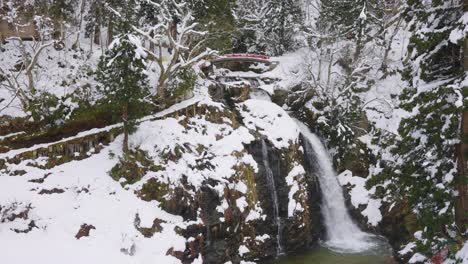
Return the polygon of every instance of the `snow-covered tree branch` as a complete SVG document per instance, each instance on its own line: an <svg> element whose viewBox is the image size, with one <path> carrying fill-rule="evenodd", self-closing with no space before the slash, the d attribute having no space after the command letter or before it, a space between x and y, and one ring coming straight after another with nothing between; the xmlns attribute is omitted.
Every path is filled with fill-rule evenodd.
<svg viewBox="0 0 468 264"><path fill-rule="evenodd" d="M191 10L186 2L175 0L164 0L158 3L150 0L145 0L144 2L155 7L157 19L151 24L136 25L132 25L133 30L151 44L147 46L142 45L141 48L149 54L149 58L153 60L157 63L159 69L157 81L157 91L158 97L164 97L166 88L167 81L176 75L179 70L190 67L199 61L215 53L215 51L208 49L201 51L198 50L204 40L202 39L206 32L196 30L197 23L195 22ZM121 14L109 6L106 7L117 16L122 18Z"/></svg>

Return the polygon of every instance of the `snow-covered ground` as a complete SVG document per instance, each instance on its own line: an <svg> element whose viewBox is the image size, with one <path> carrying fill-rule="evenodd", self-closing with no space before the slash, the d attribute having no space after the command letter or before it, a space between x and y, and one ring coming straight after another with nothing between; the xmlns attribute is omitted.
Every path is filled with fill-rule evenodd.
<svg viewBox="0 0 468 264"><path fill-rule="evenodd" d="M57 263L154 263L155 258L162 263L180 263L176 258L166 255L168 248L172 247L176 250L185 250L185 239L175 233L174 227L184 224L181 217L168 214L159 208L156 202L145 202L135 196L133 192L122 188L120 184L112 179L107 173L118 160L109 158L109 151L120 155L121 139L120 137L100 153L81 161L74 161L46 171L26 165L31 161L24 161L18 165L9 165L13 169L22 169L27 173L18 178L0 173L0 245L2 249L2 263L44 263L52 261ZM141 219L141 226L151 227L154 219L158 218L165 221L162 232L156 234L151 238L146 238L133 227L137 213ZM16 219L10 222L7 209L11 206L18 206L17 212L26 206L30 207L27 219ZM90 231L90 237L74 238L84 223L96 227ZM32 219L38 228L33 228L28 234L16 233L12 229L26 230ZM131 246L135 247L135 256L130 256L120 251L130 250ZM44 190L56 189L62 193L40 194ZM45 176L43 183L36 182Z"/></svg>
<svg viewBox="0 0 468 264"><path fill-rule="evenodd" d="M38 46L48 43L28 41L24 41L25 51L33 56L38 53L37 59L37 63L33 68L33 75L34 85L38 92L48 92L60 97L70 94L77 90L89 84L94 85L93 79L87 74L96 69L99 58L103 52L97 44L91 47L89 39L81 38L81 48L76 50L70 48L76 40L76 34L71 34L64 39L65 45L65 49L55 49L53 44L39 52ZM10 40L6 44L2 44L3 51L0 51L0 68L7 74L13 76L17 76L17 83L25 90L27 90L27 77L23 71L15 70L15 65L19 65L22 61L22 56L20 42L17 40ZM2 86L0 90L0 99L5 99L0 103L1 115L7 115L17 117L24 117L26 114L21 108L20 102L17 97Z"/></svg>

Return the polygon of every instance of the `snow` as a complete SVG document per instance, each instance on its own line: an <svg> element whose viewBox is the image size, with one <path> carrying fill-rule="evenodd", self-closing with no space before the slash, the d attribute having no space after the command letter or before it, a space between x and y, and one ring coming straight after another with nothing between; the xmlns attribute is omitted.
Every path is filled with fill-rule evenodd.
<svg viewBox="0 0 468 264"><path fill-rule="evenodd" d="M168 182L177 184L183 175L187 176L189 182L196 188L202 187L203 181L210 178L228 183L228 179L235 173L233 167L246 159L243 155L239 159L232 154L235 152L241 152L245 149L243 144L249 144L254 138L244 126L234 130L230 125L212 123L204 118L198 117L189 118L187 128L180 124L181 119L167 118L162 120L146 121L140 124L136 132L130 136L129 142L132 147L137 147L146 152L156 163L160 162L165 167L164 171L157 173L157 176L167 179ZM176 155L176 148L183 148L188 150L181 154L181 158L176 161L166 160L161 159L162 154L171 154ZM209 161L213 168L197 169L196 164L197 160ZM195 149L203 146L204 152L200 153ZM239 188L243 189L243 185L239 185ZM247 159L251 162L253 159Z"/></svg>
<svg viewBox="0 0 468 264"><path fill-rule="evenodd" d="M459 21L462 26L461 28L457 28L452 31L449 36L449 41L455 44L456 44L462 39L463 39L468 31L468 12L465 12Z"/></svg>
<svg viewBox="0 0 468 264"><path fill-rule="evenodd" d="M82 33L79 39L81 44L79 52L71 49L78 36L76 32L65 34L65 48L61 50L55 50L52 44L47 47L39 54L37 65L33 68L35 88L40 92L47 91L59 97L71 94L77 90L89 84L94 87L95 83L93 79L88 77L82 78L90 70L96 69L99 58L103 51L95 44L91 51L90 39L84 38ZM0 69L6 72L10 72L21 58L21 54L18 42L13 40L1 45L5 50L0 57ZM5 115L15 117L24 117L27 115L21 108L19 100L13 94L2 88L0 91L0 98L6 99L0 103L0 109L6 108L0 112L0 115ZM38 47L33 45L34 43L26 41L25 44L27 53L34 54ZM24 89L26 78L24 72L19 72L18 81ZM10 101L12 102L9 106Z"/></svg>
<svg viewBox="0 0 468 264"><path fill-rule="evenodd" d="M74 136L64 138L58 141L47 143L37 144L33 146L25 148L19 149L15 149L4 153L0 153L0 159L11 158L15 156L26 152L40 149L49 147L49 146L65 142L91 135L112 130L112 129L122 127L124 123L119 123L112 125L101 128L96 128L81 132L80 132ZM179 110L195 104L201 101L201 97L195 97L190 99L174 105L154 115L150 115L140 119L136 122L145 122L146 120L150 120L163 117ZM3 137L7 138L10 137L24 133L25 132L17 132Z"/></svg>
<svg viewBox="0 0 468 264"><path fill-rule="evenodd" d="M341 185L345 186L349 184L351 189L349 193L351 198L351 203L355 208L359 208L360 205L366 205L366 208L360 213L366 217L369 224L373 226L377 226L382 219L382 214L380 210L381 204L381 199L375 199L371 198L371 197L375 190L368 190L365 188L366 178L359 177L357 176L353 176L352 171L346 170L338 175L338 179Z"/></svg>
<svg viewBox="0 0 468 264"><path fill-rule="evenodd" d="M248 204L245 197L241 197L236 200L236 205L240 210L242 213L248 206Z"/></svg>
<svg viewBox="0 0 468 264"><path fill-rule="evenodd" d="M420 253L416 253L409 259L408 263L420 263L424 262L427 258L421 254Z"/></svg>
<svg viewBox="0 0 468 264"><path fill-rule="evenodd" d="M9 138L19 135L26 133L23 131L19 132L17 132L8 134L3 136L0 136L0 141L5 139Z"/></svg>
<svg viewBox="0 0 468 264"><path fill-rule="evenodd" d="M304 80L306 59L311 60L312 67L318 67L312 50L302 49L270 60L280 62L277 68L261 74L242 72L243 76L280 79L276 84L260 84L261 91L251 95L251 99L237 105L245 125L234 129L231 120L223 117L223 123L212 122L202 117L194 117L182 122L185 117L166 117L175 111L195 105L204 105L221 112L225 110L223 104L212 101L203 90L193 98L173 106L155 115L148 116L139 120L137 130L130 138L130 144L147 152L156 163L164 165L164 170L146 175L142 180L125 190L119 185L124 181L115 182L106 173L118 160L108 158L110 152L120 154L120 136L99 154L89 153L90 157L84 160L61 165L49 170L44 170L28 166L28 161L9 165L10 169L27 171L23 177L10 177L0 172L0 206L10 206L17 202L16 212L23 210L31 203L30 218L39 227L26 234L15 234L12 229L26 229L29 222L23 219L0 222L0 248L9 248L1 255L4 263L56 262L79 263L149 263L155 259L163 263L180 263L173 257L165 255L169 247L179 250L185 250L185 239L175 233L174 227L186 225L181 218L162 211L157 202L143 202L132 193L151 177L175 186L180 182L182 175L186 175L190 184L199 189L208 178L220 181L219 185L213 187L221 196L225 187L237 190L242 194L247 194L247 186L243 181L231 182L235 165L250 166L257 173L258 167L253 157L245 152L244 145L252 142L257 134L266 137L276 149L286 148L298 141L299 130L285 110L270 101L269 96L277 89L290 89ZM61 81L69 82L83 71L83 64L94 70L102 50L98 47L90 54L88 39L83 41L84 50L80 53L56 51L50 46L41 57L37 69L37 88L42 91L47 90L59 96L66 95L87 84L96 85L92 80L81 79L70 86L60 86ZM398 101L397 97L405 85L399 73L382 78L373 72L376 82L369 91L362 95L368 119L375 127L397 135L400 120L412 114L396 108ZM352 205L356 208L365 205L362 213L370 225L375 226L382 220L381 200L372 198L375 190L365 188L366 178L355 176L349 171L345 171L338 176L340 184L348 187ZM285 178L289 187L288 200L288 216L292 217L295 212L304 210L294 197L300 190L300 182L306 171L297 163ZM59 141L41 144L0 154L0 158L10 158L22 153L121 127L122 123L103 128L85 131ZM401 63L409 34L404 29L396 36L389 59L392 66L401 69ZM163 231L150 238L145 238L133 228L133 221L137 212L140 217L142 226L150 227L155 217L165 220ZM0 58L1 68L9 68L17 62L18 52L12 42L4 46L7 50ZM74 237L82 223L92 224L97 228L91 231L90 236L78 240ZM246 217L246 222L267 218L257 203ZM18 107L19 103L15 99L12 105L0 114L15 116L26 116ZM128 38L137 48L137 57L146 57L147 53L138 37L132 35ZM468 30L465 26L451 32L450 41L454 43L463 38ZM64 194L38 195L41 189L63 188ZM379 151L371 142L371 134L366 134L359 139L374 151ZM468 263L468 242L458 253L457 257ZM243 212L248 206L247 199L243 196L236 200L236 206ZM179 147L183 149L179 160L167 160L162 157L167 154L177 155ZM222 214L230 206L224 198L216 210ZM28 181L42 177L47 173L53 173L40 185ZM131 257L121 253L121 249L128 249L136 247L135 256ZM425 257L419 254L413 254L410 263L424 261ZM410 243L398 253L405 254L411 252L415 245ZM0 98L7 98L0 105L0 110L11 96L0 90ZM0 136L0 141L24 133L24 131ZM209 163L214 167L202 169L196 168L199 162ZM433 86L421 83L418 87L418 92L423 92ZM257 241L263 242L271 237L266 234L255 237ZM250 250L244 245L239 248L239 255L247 254ZM368 19L364 8L359 17L363 20ZM466 12L460 22L467 25L468 17ZM449 182L453 180L453 175L446 175L444 181ZM57 62L64 62L68 65L65 69L59 67ZM67 46L75 38L73 34L67 40ZM203 257L199 256L194 263L201 263ZM459 105L463 103L460 96L455 102ZM36 164L44 164L45 160L35 160ZM89 193L78 192L84 188L89 189ZM372 173L376 173L382 168L373 168ZM28 248L28 254L24 254L24 248ZM45 70L53 74L44 74Z"/></svg>
<svg viewBox="0 0 468 264"><path fill-rule="evenodd" d="M397 252L401 255L405 255L409 253L413 252L413 250L416 246L416 243L412 242L409 243L401 250Z"/></svg>
<svg viewBox="0 0 468 264"><path fill-rule="evenodd" d="M0 206L4 207L16 202L26 205L31 204L30 216L39 228L35 228L27 234L17 234L11 230L14 225L25 225L21 222L0 224L0 248L9 248L2 253L2 260L6 263L28 263L33 262L44 263L49 262L62 263L152 263L154 259L167 263L181 263L176 258L165 255L169 247L184 251L186 239L176 234L174 228L183 222L181 217L168 214L159 208L156 202L145 202L137 198L132 191L125 190L106 173L117 161L108 158L110 152L120 154L121 137L101 152L81 161L75 161L55 167L49 170L44 170L20 164L27 173L21 177L11 177L2 173L0 177ZM151 226L152 220L156 217L166 222L161 233L157 233L151 238L145 238L132 226L137 212L145 226ZM75 236L81 225L86 223L95 227L90 233L90 237L84 237L78 240ZM41 189L63 189L63 193L39 195ZM129 248L133 243L135 247L135 256L129 256L121 252L121 248ZM47 173L51 173L42 184L29 181L40 178ZM24 254L24 248L28 248L28 254Z"/></svg>
<svg viewBox="0 0 468 264"><path fill-rule="evenodd" d="M255 239L255 240L261 242L265 242L266 240L272 238L267 234L263 234L265 235L257 236Z"/></svg>
<svg viewBox="0 0 468 264"><path fill-rule="evenodd" d="M299 191L299 185L298 180L299 180L304 177L305 173L305 170L302 165L296 165L289 173L287 177L286 178L286 182L290 189L288 196L289 201L288 204L288 217L293 217L295 211L301 212L304 210L299 202L294 199L294 195Z"/></svg>
<svg viewBox="0 0 468 264"><path fill-rule="evenodd" d="M238 250L240 256L242 256L247 253L251 251L244 245L241 245Z"/></svg>
<svg viewBox="0 0 468 264"><path fill-rule="evenodd" d="M238 105L238 109L243 119L245 126L250 129L256 131L267 138L276 148L287 148L292 142L296 142L298 140L299 130L292 118L288 115L286 111L274 103L262 100L250 99Z"/></svg>
<svg viewBox="0 0 468 264"><path fill-rule="evenodd" d="M466 241L465 241L464 245L456 254L456 258L461 261L462 264L468 264L468 240Z"/></svg>
<svg viewBox="0 0 468 264"><path fill-rule="evenodd" d="M261 219L265 220L266 219L266 215L264 213L262 216L262 209L259 205L258 202L255 206L255 208L250 210L249 215L247 216L245 221L248 222Z"/></svg>

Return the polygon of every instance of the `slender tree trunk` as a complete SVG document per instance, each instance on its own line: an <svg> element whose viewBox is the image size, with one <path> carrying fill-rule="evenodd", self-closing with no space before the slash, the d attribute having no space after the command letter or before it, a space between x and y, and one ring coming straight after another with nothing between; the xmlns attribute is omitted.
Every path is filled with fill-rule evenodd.
<svg viewBox="0 0 468 264"><path fill-rule="evenodd" d="M384 56L382 62L381 69L384 74L382 78L384 78L387 76L388 72L388 59L390 52L392 48L392 44L395 37L399 30L402 19L402 15L400 13L400 16L396 25L388 42L386 46L385 44L385 49Z"/></svg>
<svg viewBox="0 0 468 264"><path fill-rule="evenodd" d="M151 52L155 52L155 44L151 41L149 41L149 48ZM151 39L155 38L154 37L154 33L155 32L151 31L150 34Z"/></svg>
<svg viewBox="0 0 468 264"><path fill-rule="evenodd" d="M122 118L123 120L123 131L124 135L123 144L123 150L124 154L128 154L129 150L128 137L129 137L128 118L128 104L125 104L123 108Z"/></svg>
<svg viewBox="0 0 468 264"><path fill-rule="evenodd" d="M35 88L33 76L32 71L28 71L27 73L28 83L29 89L32 95L35 95L36 93L36 88Z"/></svg>
<svg viewBox="0 0 468 264"><path fill-rule="evenodd" d="M157 90L157 97L161 98L165 98L165 83L167 78L165 73L161 73L161 74L158 81Z"/></svg>
<svg viewBox="0 0 468 264"><path fill-rule="evenodd" d="M73 45L72 46L73 48L78 49L80 48L80 35L82 30L83 14L86 1L87 0L81 0L80 7L79 19L78 26L78 30L79 28L76 39Z"/></svg>
<svg viewBox="0 0 468 264"><path fill-rule="evenodd" d="M466 180L468 170L467 163L468 145L466 141L468 137L468 112L464 111L462 115L461 127L462 139L462 143L458 145L457 150L458 174L461 178L457 186L457 188L459 195L455 205L455 212L456 222L460 232L464 233L468 224L468 186Z"/></svg>
<svg viewBox="0 0 468 264"><path fill-rule="evenodd" d="M92 34L90 37L90 48L88 56L88 58L90 58L93 52L93 51L94 35L96 34Z"/></svg>
<svg viewBox="0 0 468 264"><path fill-rule="evenodd" d="M34 80L32 72L32 67L28 67L31 63L31 61L28 54L27 55L26 48L24 43L20 38L19 43L20 41L20 47L23 59L23 63L24 63L23 67L26 67L30 69L25 69L26 71L25 73L27 77L28 81L28 88L31 94L33 95L37 92L36 91L34 83Z"/></svg>
<svg viewBox="0 0 468 264"><path fill-rule="evenodd" d="M114 22L113 15L111 12L109 16L108 25L107 46L109 46L113 39L113 32Z"/></svg>
<svg viewBox="0 0 468 264"><path fill-rule="evenodd" d="M333 59L333 51L330 50L330 61L328 66L327 79L327 84L326 86L328 90L330 87L331 75L332 71Z"/></svg>
<svg viewBox="0 0 468 264"><path fill-rule="evenodd" d="M318 46L318 50L320 53L318 57L319 61L318 62L318 72L317 81L318 83L321 79L322 69L321 70L322 66L323 53L322 42L323 41L322 38L319 42Z"/></svg>
<svg viewBox="0 0 468 264"><path fill-rule="evenodd" d="M358 36L356 44L356 47L354 55L353 62L354 63L358 60L361 54L363 46L362 41L362 29L363 31L362 25L360 25L359 30Z"/></svg>
<svg viewBox="0 0 468 264"><path fill-rule="evenodd" d="M460 177L457 188L459 193L459 195L455 205L455 211L456 223L461 233L465 232L468 225L468 182L467 184L468 160L468 111L466 111L467 106L464 105L461 121L461 136L462 142L458 146L457 150L458 170L458 177ZM468 39L465 38L463 50L463 62L464 70L468 72ZM464 0L464 12L468 11L468 0ZM468 87L463 87L463 89L468 89Z"/></svg>
<svg viewBox="0 0 468 264"><path fill-rule="evenodd" d="M96 24L98 25L95 25L94 34L94 42L96 45L100 45L100 38L101 40L100 34L101 36L100 31L100 25Z"/></svg>

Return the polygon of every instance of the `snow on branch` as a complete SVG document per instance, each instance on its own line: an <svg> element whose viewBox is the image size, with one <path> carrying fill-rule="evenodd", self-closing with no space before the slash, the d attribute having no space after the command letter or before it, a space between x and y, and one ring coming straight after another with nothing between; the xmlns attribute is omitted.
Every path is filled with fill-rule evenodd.
<svg viewBox="0 0 468 264"><path fill-rule="evenodd" d="M159 68L159 73L157 86L158 96L163 97L167 81L175 75L180 69L189 67L201 60L216 52L210 49L200 52L198 51L204 41L205 31L200 31L196 29L198 25L195 21L190 8L185 2L174 0L163 0L159 3L149 0L144 0L144 2L151 5L156 8L155 23L151 25L151 22L141 25L131 25L132 29L150 43L149 47L142 45L141 48L144 49L157 64ZM106 8L120 18L124 19L120 13L106 4Z"/></svg>

